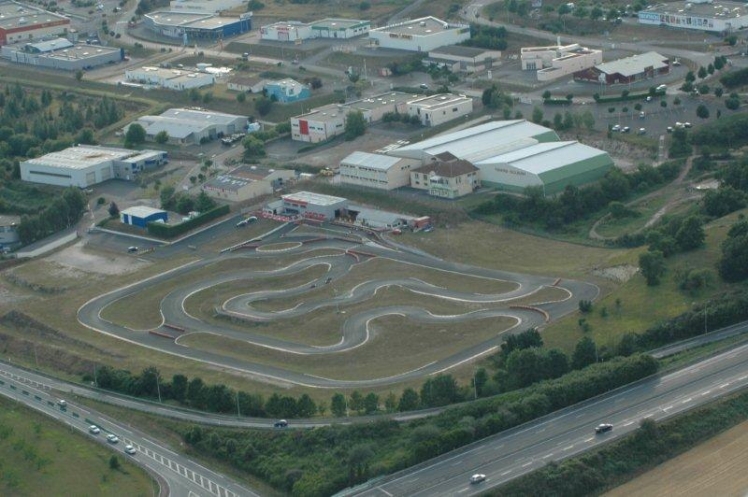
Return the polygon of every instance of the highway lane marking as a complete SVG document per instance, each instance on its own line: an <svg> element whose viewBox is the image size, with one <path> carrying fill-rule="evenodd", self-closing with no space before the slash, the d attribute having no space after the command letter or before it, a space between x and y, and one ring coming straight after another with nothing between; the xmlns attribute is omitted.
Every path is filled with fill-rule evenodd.
<svg viewBox="0 0 748 497"><path fill-rule="evenodd" d="M700 395L705 396L711 393L711 390L708 390L704 392Z"/></svg>
<svg viewBox="0 0 748 497"><path fill-rule="evenodd" d="M668 410L673 408L673 405L671 405L669 406L665 407L661 410L665 411L669 411Z"/></svg>
<svg viewBox="0 0 748 497"><path fill-rule="evenodd" d="M545 432L547 428L543 428L537 431L535 432L537 433L541 433Z"/></svg>
<svg viewBox="0 0 748 497"><path fill-rule="evenodd" d="M463 493L469 490L468 488L465 488L460 490L456 493L460 494L458 493Z"/></svg>
<svg viewBox="0 0 748 497"><path fill-rule="evenodd" d="M461 465L462 463L462 461L457 461L453 463L450 466L454 467L455 466Z"/></svg>
<svg viewBox="0 0 748 497"><path fill-rule="evenodd" d="M634 421L629 421L631 422L628 422L624 424L623 423L623 427L626 427L631 425L634 424Z"/></svg>
<svg viewBox="0 0 748 497"><path fill-rule="evenodd" d="M384 489L380 487L378 487L378 491L379 490L385 494L390 497L394 497L394 495Z"/></svg>
<svg viewBox="0 0 748 497"><path fill-rule="evenodd" d="M719 386L720 389L723 389L730 385L729 381L728 383L725 383Z"/></svg>
<svg viewBox="0 0 748 497"><path fill-rule="evenodd" d="M552 453L550 453L542 457L542 459L546 459L551 457L555 454Z"/></svg>
<svg viewBox="0 0 748 497"><path fill-rule="evenodd" d="M588 442L586 443L593 441L594 439L594 437L590 437L590 438L584 440L584 442Z"/></svg>
<svg viewBox="0 0 748 497"><path fill-rule="evenodd" d="M526 463L521 466L523 468L527 467L533 464L533 461L529 461L531 462Z"/></svg>
<svg viewBox="0 0 748 497"><path fill-rule="evenodd" d="M685 404L690 402L694 399L691 398L689 398L682 401L682 404Z"/></svg>
<svg viewBox="0 0 748 497"><path fill-rule="evenodd" d="M739 381L744 381L747 377L748 379L748 376L741 376L743 377L739 377L738 380Z"/></svg>
<svg viewBox="0 0 748 497"><path fill-rule="evenodd" d="M561 450L566 451L573 449L574 447L574 445L570 445L566 447Z"/></svg>
<svg viewBox="0 0 748 497"><path fill-rule="evenodd" d="M511 473L514 470L509 470L504 472L499 476L505 476Z"/></svg>

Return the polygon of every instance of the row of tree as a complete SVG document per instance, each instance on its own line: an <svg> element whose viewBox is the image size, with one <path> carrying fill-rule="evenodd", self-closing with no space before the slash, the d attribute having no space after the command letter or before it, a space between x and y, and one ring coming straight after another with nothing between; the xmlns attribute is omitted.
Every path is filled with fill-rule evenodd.
<svg viewBox="0 0 748 497"><path fill-rule="evenodd" d="M75 225L81 218L86 209L87 203L85 195L78 188L67 188L61 194L53 199L50 204L37 214L23 216L17 230L20 240L24 245L29 244L48 236L53 233Z"/></svg>

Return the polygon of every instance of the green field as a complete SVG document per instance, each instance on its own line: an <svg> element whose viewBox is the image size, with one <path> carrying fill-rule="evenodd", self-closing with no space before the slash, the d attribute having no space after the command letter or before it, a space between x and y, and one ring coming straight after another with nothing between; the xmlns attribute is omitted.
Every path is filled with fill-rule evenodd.
<svg viewBox="0 0 748 497"><path fill-rule="evenodd" d="M146 472L128 461L126 455L116 452L121 467L115 471L109 467L109 460L115 452L100 444L94 442L85 435L70 429L52 419L0 396L0 496L37 496L48 495L71 496L152 496L158 494L158 486Z"/></svg>

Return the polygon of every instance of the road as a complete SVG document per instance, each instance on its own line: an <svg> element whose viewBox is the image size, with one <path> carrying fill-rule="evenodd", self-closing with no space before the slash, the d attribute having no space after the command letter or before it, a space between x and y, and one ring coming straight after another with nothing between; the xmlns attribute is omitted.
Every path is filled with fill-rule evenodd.
<svg viewBox="0 0 748 497"><path fill-rule="evenodd" d="M59 396L55 396L50 383L7 365L0 364L0 394L23 404L57 420L109 447L113 451L124 458L129 458L135 463L143 467L152 474L157 475L161 488L160 495L187 496L194 497L212 495L219 497L257 497L257 494L226 477L216 473L168 449L166 445L121 421L116 421L93 409L78 405L66 398L67 406L63 408L58 405ZM106 434L116 434L120 441L114 445L106 442ZM124 452L125 444L132 444L137 451L135 455L129 455ZM88 427L92 425L97 425L102 431L98 434L91 434Z"/></svg>
<svg viewBox="0 0 748 497"><path fill-rule="evenodd" d="M623 436L638 428L640 421L646 418L661 420L742 389L748 386L748 345L743 345L672 373L661 374L560 411L489 438L397 474L338 494L373 497L460 496L475 495L542 467L553 461L558 461L594 448ZM593 428L600 423L613 423L614 431L599 435L595 434ZM486 482L475 485L469 483L470 476L476 473L488 475Z"/></svg>
<svg viewBox="0 0 748 497"><path fill-rule="evenodd" d="M78 310L78 319L83 325L100 333L166 353L228 368L271 380L318 388L361 388L395 384L447 370L495 350L504 340L502 334L410 371L357 381L327 378L254 362L250 359L231 357L184 346L179 342L183 336L196 333L210 333L240 340L259 346L288 353L309 355L342 352L365 344L369 337L368 323L376 317L397 314L419 322L456 322L484 317L506 316L515 319L517 330L538 326L576 310L580 299L594 300L600 291L595 285L572 280L557 281L553 278L519 274L447 262L422 253L394 249L373 241L357 242L343 230L337 232L333 229L313 235L293 235L294 225L289 225L252 246L235 252L207 255L203 259L151 277L92 299ZM285 277L317 265L327 267L327 273L296 288L272 292L263 291L260 284L254 291L224 302L218 313L256 322L297 318L318 309L336 309L341 305L372 298L377 289L389 286L408 287L414 292L444 299L475 303L503 303L500 310L481 309L458 316L435 316L418 309L399 306L383 307L372 311L348 315L342 328L340 343L324 348L284 340L245 329L239 332L231 327L206 323L186 312L184 303L191 295L227 282L243 280L257 282ZM263 245L272 245L279 242L298 244L282 252L289 255L303 254L316 249L337 249L341 254L319 257L311 253L308 258L274 271L243 270L206 277L197 282L181 285L163 297L161 303L162 325L150 330L133 330L102 318L102 312L109 305L152 285L186 275L219 260L277 258L277 252L261 250ZM516 283L513 290L498 295L483 295L440 288L407 278L371 280L332 299L321 298L312 292L329 278L340 279L354 266L376 257L439 270ZM535 309L513 308L510 300L531 295L549 285L564 291L566 295L558 300L537 305ZM262 299L299 297L309 292L306 302L293 309L272 313L264 313L252 308L250 303ZM203 232L200 236L209 236L210 231L225 229L232 221Z"/></svg>

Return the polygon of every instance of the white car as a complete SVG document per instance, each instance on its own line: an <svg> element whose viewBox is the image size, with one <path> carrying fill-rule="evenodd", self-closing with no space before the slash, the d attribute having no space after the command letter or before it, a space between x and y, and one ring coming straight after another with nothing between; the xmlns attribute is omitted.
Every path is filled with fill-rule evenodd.
<svg viewBox="0 0 748 497"><path fill-rule="evenodd" d="M471 476L470 481L471 484L475 484L480 483L486 480L486 475L482 474L475 474Z"/></svg>
<svg viewBox="0 0 748 497"><path fill-rule="evenodd" d="M127 454L131 455L135 455L137 452L137 451L134 447L134 446L127 444L129 445L126 445L124 450Z"/></svg>
<svg viewBox="0 0 748 497"><path fill-rule="evenodd" d="M108 434L106 438L107 438L107 442L112 443L110 444L115 444L119 442L119 440L117 436L113 434Z"/></svg>
<svg viewBox="0 0 748 497"><path fill-rule="evenodd" d="M646 129L644 128L639 128L638 133L640 135L645 135L646 133Z"/></svg>
<svg viewBox="0 0 748 497"><path fill-rule="evenodd" d="M615 132L619 132L621 130L621 126L617 124L611 128L611 131Z"/></svg>
<svg viewBox="0 0 748 497"><path fill-rule="evenodd" d="M100 433L100 428L95 425L91 425L89 428L89 432L92 434L96 435Z"/></svg>

